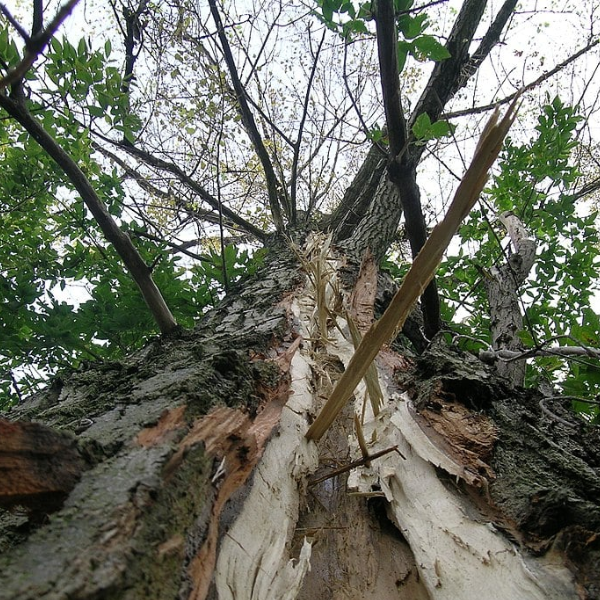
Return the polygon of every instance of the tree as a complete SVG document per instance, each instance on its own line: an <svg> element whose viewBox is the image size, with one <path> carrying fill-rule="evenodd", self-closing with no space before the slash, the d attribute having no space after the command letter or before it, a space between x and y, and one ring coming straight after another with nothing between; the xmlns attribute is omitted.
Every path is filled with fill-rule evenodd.
<svg viewBox="0 0 600 600"><path fill-rule="evenodd" d="M251 7L154 6L144 1L109 5L123 41L122 70L115 66L111 37L73 42L53 35L75 2L49 21L35 2L30 35L4 6L1 13L22 41L1 33L5 204L0 280L8 304L1 312L7 385L21 400L1 422L2 598L263 598L378 597L423 598L598 598L599 478L592 374L596 371L598 319L587 303L597 268L595 214L576 213L573 200L595 189L593 174L584 184L572 154L594 146L574 137L587 104L571 107L557 97L545 99L532 141L505 140L499 170L483 192L486 177L519 110L519 96L502 95L506 115L490 117L445 217L428 223L418 171L428 151L435 155L461 131L446 119L518 20L515 1L507 0L496 13L480 0L465 0L448 30L433 36L427 14L447 7L381 0L377 4L317 3L308 8L272 3ZM31 362L55 369L62 362L72 367L25 400L20 389L36 381L22 366ZM58 297L57 284L82 280L91 292L77 309ZM531 78L536 87L596 47L593 37L545 74ZM464 245L444 261L437 282L432 277L456 229L481 197L459 234ZM471 297L471 321L451 324L449 314ZM522 381L539 384L553 370L560 374L545 396ZM302 30L303 54L278 39ZM499 244L496 213L510 234L511 252ZM393 262L407 244L411 256L409 272ZM411 81L419 74L425 80L408 111ZM392 277L377 270L382 262L404 282L396 294ZM534 239L543 247L530 282ZM558 388L580 398L573 413ZM567 301L572 317L548 309ZM287 72L272 69L276 47ZM361 165L356 166L358 141L367 141ZM162 335L155 338L141 298ZM538 363L512 368L538 353ZM356 165L354 178L335 175ZM565 367L564 354L580 360ZM285 97L281 81L292 78ZM45 64L31 68L44 51Z"/></svg>

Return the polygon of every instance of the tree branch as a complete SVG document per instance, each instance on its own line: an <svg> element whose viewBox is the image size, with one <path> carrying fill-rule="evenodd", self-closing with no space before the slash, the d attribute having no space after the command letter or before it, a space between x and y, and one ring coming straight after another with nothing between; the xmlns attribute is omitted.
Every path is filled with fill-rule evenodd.
<svg viewBox="0 0 600 600"><path fill-rule="evenodd" d="M510 213L505 213L499 217L509 235L513 249L513 253L506 257L506 262L498 267L493 267L485 281L490 313L490 330L493 347L499 350L514 350L519 351L524 347L518 335L523 330L523 318L519 304L519 288L527 278L535 262L536 243L517 217ZM510 364L502 363L498 365L498 373L510 380L512 384L522 386L525 378L525 364Z"/></svg>
<svg viewBox="0 0 600 600"><path fill-rule="evenodd" d="M570 56L550 70L523 87L519 91L509 95L504 98L493 103L481 106L442 114L444 119L448 119L486 112L497 108L513 101L517 94L521 94L534 88L558 73L571 63L593 48L600 43L600 38L589 43L574 54Z"/></svg>
<svg viewBox="0 0 600 600"><path fill-rule="evenodd" d="M205 188L195 181L178 166L173 163L168 162L134 146L128 145L118 145L122 150L142 160L147 164L153 167L170 172L191 189L200 196L201 199L208 204L215 210L219 211L219 202ZM223 205L223 215L245 232L251 235L257 239L264 242L267 236L266 232L247 221L241 217L235 212Z"/></svg>
<svg viewBox="0 0 600 600"><path fill-rule="evenodd" d="M99 152L114 162L122 168L128 176L132 178L143 190L153 195L164 199L168 201L172 201L173 195L159 188L152 184L140 173L129 165L119 157L101 146L95 142L92 142L92 146ZM175 200L176 207L183 207L185 211L197 218L201 219L214 224L219 224L219 215L210 211L193 208L185 201ZM236 229L235 225L229 219L225 226L231 229ZM144 219L147 221L147 216L139 215ZM173 209L174 213L178 209L174 207Z"/></svg>
<svg viewBox="0 0 600 600"><path fill-rule="evenodd" d="M21 125L58 165L67 176L78 192L106 237L113 245L139 288L162 334L171 333L177 328L177 324L152 278L149 269L127 235L121 230L108 212L89 181L76 163L28 111L22 95L17 99L0 94L0 106Z"/></svg>
<svg viewBox="0 0 600 600"><path fill-rule="evenodd" d="M247 99L247 93L240 80L231 50L215 0L209 0L210 9L217 28L217 32L221 45L224 57L231 77L243 124L248 134L264 170L266 179L270 208L277 231L284 231L284 226L279 193L282 187L276 176L270 157L259 132Z"/></svg>
<svg viewBox="0 0 600 600"><path fill-rule="evenodd" d="M463 4L454 24L445 47L451 55L448 59L437 62L426 86L416 106L409 123L409 129L420 114L427 113L433 123L437 121L448 101L476 70L464 71L470 60L468 53L469 48L486 6L487 0L466 0ZM410 160L413 164L417 165L425 148L423 145L411 147ZM485 48L491 49L493 38L491 34L484 48L480 46L482 54L479 58L479 63L483 60ZM517 0L507 0L506 5ZM496 30L496 39L500 32ZM493 26L500 26L495 22Z"/></svg>
<svg viewBox="0 0 600 600"><path fill-rule="evenodd" d="M30 37L27 32L20 24L11 13L5 5L4 3L0 3L0 11L19 34L26 43L30 42Z"/></svg>
<svg viewBox="0 0 600 600"><path fill-rule="evenodd" d="M398 161L406 146L408 138L407 134L406 121L401 105L400 97L399 76L397 57L397 34L395 22L394 4L392 0L379 0L376 5L375 20L376 24L378 55L379 59L383 101L387 124L391 161Z"/></svg>
<svg viewBox="0 0 600 600"><path fill-rule="evenodd" d="M302 138L308 110L308 106L312 89L312 85L314 78L321 50L326 37L326 31L324 31L315 55L308 83L306 89L305 98L301 120L298 129L298 135L294 145L294 149L291 173L290 188L291 212L291 224L295 226L297 218L297 190L298 168L299 156L302 142Z"/></svg>
<svg viewBox="0 0 600 600"><path fill-rule="evenodd" d="M140 18L147 8L148 0L140 0L139 4L135 11L126 6L123 7L123 17L125 21L124 43L125 49L125 66L122 87L122 91L128 95L130 90L131 84L134 78L134 69L135 63L140 54L135 52L135 46L139 43L141 48L143 28Z"/></svg>
<svg viewBox="0 0 600 600"><path fill-rule="evenodd" d="M395 21L393 0L379 0L375 18L383 97L390 149L388 168L389 177L399 190L406 226L407 235L409 239L413 258L417 256L423 247L427 238L427 231L420 198L420 191L416 181L416 162L409 160L407 151L409 140L407 126L400 100L398 64L397 59L397 35ZM439 298L435 281L433 277L424 290L422 299L425 335L431 339L441 327Z"/></svg>
<svg viewBox="0 0 600 600"><path fill-rule="evenodd" d="M503 349L494 350L490 348L486 350L480 350L478 354L479 358L484 362L492 364L498 360L509 362L524 360L531 358L538 357L558 356L566 359L576 357L587 357L596 359L600 359L600 349L580 346L556 346L558 347L529 349L520 351L515 350Z"/></svg>

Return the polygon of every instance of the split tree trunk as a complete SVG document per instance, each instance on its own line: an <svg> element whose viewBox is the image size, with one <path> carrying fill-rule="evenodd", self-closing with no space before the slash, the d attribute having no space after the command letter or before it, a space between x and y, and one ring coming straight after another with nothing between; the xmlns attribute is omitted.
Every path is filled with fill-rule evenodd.
<svg viewBox="0 0 600 600"><path fill-rule="evenodd" d="M282 250L255 279L240 286L193 332L155 341L126 360L78 372L14 410L11 419L32 419L73 435L86 467L60 509L49 515L32 502L29 511L1 512L0 599L37 599L298 598L453 598L600 598L600 481L597 457L599 433L580 424L575 431L549 419L540 410L535 395L508 389L480 361L436 344L415 363L386 349L377 363L383 406L375 418L363 388L318 446L303 436L353 351L342 305L346 298L336 277L339 264L315 243L311 264L321 261L320 278L308 281L291 253ZM360 461L353 414L364 415L363 433L369 455L392 450L376 459ZM353 470L322 479L355 459L363 463ZM370 299L358 311L368 315Z"/></svg>

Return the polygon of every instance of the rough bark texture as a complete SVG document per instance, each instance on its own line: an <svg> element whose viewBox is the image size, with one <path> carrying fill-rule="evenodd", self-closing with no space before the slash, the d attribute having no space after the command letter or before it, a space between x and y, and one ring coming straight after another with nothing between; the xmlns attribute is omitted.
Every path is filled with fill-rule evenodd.
<svg viewBox="0 0 600 600"><path fill-rule="evenodd" d="M323 225L334 233L334 242L340 243L351 237L355 228L364 217L373 201L373 197L380 186L382 178L385 173L386 164L385 155L378 146L372 145L361 167L346 191L343 198Z"/></svg>
<svg viewBox="0 0 600 600"><path fill-rule="evenodd" d="M318 447L303 438L310 421L354 350L344 317L335 308L344 298L333 277L323 291L332 317L325 324L325 342L313 332L323 324L315 304L317 289L304 288L297 264L282 251L261 273L234 291L194 332L151 342L144 350L119 363L94 366L71 375L15 410L10 419L33 419L74 436L86 469L62 508L41 521L30 521L25 513L0 513L0 599L266 598L517 598L600 598L600 474L598 430L579 424L578 434L542 414L534 395L510 390L477 360L437 344L415 365L390 351L381 352L378 364L385 400L380 416L374 418L367 403L364 428L369 453L397 445L403 456L393 452L353 472L347 485L345 473L311 486L310 481L360 456L351 417L363 413L364 385L356 391L357 407L349 406ZM437 495L445 495L444 504L427 505Z"/></svg>
<svg viewBox="0 0 600 600"><path fill-rule="evenodd" d="M600 598L600 502L600 462L597 451L600 441L600 429L587 425L565 409L559 415L575 424L575 430L555 421L542 411L538 403L542 395L534 391L511 389L479 361L464 353L437 344L417 361L416 371L404 380L429 429L442 436L441 443L456 447L456 437L451 436L453 421L466 428L477 415L486 415L494 429L492 446L484 451L485 464L479 464L478 472L488 480L477 503L490 522L533 555L546 556L549 562L555 561L558 555L564 556L573 572L580 598ZM482 456L482 446L470 436L464 436L459 451ZM464 406L471 415L461 414ZM473 489L464 491L473 498Z"/></svg>
<svg viewBox="0 0 600 600"><path fill-rule="evenodd" d="M500 217L510 236L512 250L502 265L492 268L485 282L490 311L491 322L490 327L493 349L499 350L522 351L524 348L519 336L524 327L520 304L520 287L527 279L535 261L536 242L529 235L517 217L511 214L506 214ZM525 384L526 360L508 362L497 361L498 374L507 378L514 386Z"/></svg>
<svg viewBox="0 0 600 600"><path fill-rule="evenodd" d="M210 482L227 453L237 451L243 466L256 460L261 451L245 436L250 423L240 421L225 435L224 448L209 455L202 437L185 442L211 408L222 407L252 422L260 405L286 395L279 367L268 360L269 349L288 329L286 310L275 306L283 291L292 288L297 271L287 261L271 264L259 283L240 290L205 319L202 326L179 337L155 340L140 352L119 363L96 365L54 383L50 390L29 400L10 415L12 419L34 419L76 436L81 456L86 459L88 468L60 511L49 516L42 525L29 522L25 513L2 513L0 597L7 600L49 598L158 598L190 597L197 585L189 569L207 537L212 505L218 494L218 478Z"/></svg>

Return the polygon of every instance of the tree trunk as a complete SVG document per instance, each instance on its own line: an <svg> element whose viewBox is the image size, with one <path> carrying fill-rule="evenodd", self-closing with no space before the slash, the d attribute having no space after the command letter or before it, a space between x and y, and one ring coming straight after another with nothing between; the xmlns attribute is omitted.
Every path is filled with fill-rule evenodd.
<svg viewBox="0 0 600 600"><path fill-rule="evenodd" d="M72 374L14 410L10 420L34 420L73 436L85 466L77 483L64 486L65 504L50 515L23 493L20 509L1 512L0 599L257 599L382 598L433 599L600 598L600 481L597 454L599 432L581 423L574 429L549 419L539 408L536 395L509 389L482 362L436 343L416 363L386 348L376 361L383 406L376 417L362 383L351 404L317 445L303 436L354 350L344 307L346 297L336 276L341 263L329 253L327 239L315 238L303 272L293 253L282 247L255 278L240 285L194 331L152 341L143 350L119 363L96 365ZM354 312L369 317L373 281L361 281ZM361 419L366 458L357 443L355 414ZM355 469L342 470L354 460Z"/></svg>

